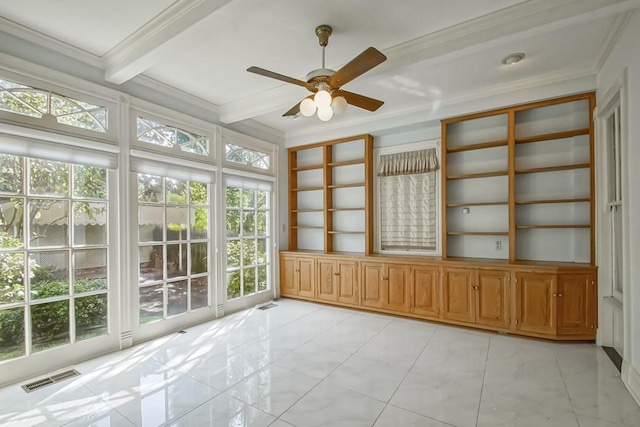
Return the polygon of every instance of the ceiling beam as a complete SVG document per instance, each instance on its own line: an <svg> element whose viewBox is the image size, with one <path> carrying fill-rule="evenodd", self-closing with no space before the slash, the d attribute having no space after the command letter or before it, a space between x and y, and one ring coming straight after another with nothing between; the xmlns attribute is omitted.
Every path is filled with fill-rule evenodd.
<svg viewBox="0 0 640 427"><path fill-rule="evenodd" d="M179 0L151 20L113 48L102 57L102 67L105 71L105 80L115 84L121 84L140 74L161 60L165 59L161 51L168 42L190 28L201 20L214 13L232 0Z"/></svg>
<svg viewBox="0 0 640 427"><path fill-rule="evenodd" d="M640 6L640 0L530 0L505 9L461 23L392 47L383 51L389 60L367 73L364 78L382 74L423 61L432 61L436 62L464 55L518 38L559 29L624 12ZM280 85L265 92L220 106L220 120L224 123L231 123L273 112L283 108L289 108L294 103L302 99L308 93L290 85Z"/></svg>

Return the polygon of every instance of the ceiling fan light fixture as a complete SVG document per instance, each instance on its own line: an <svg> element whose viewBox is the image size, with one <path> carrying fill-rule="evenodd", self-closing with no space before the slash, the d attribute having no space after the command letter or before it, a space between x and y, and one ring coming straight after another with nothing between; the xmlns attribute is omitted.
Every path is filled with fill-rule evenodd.
<svg viewBox="0 0 640 427"><path fill-rule="evenodd" d="M333 117L333 113L334 113L331 107L327 105L327 107L318 108L318 113L317 111L318 118L322 121L328 121Z"/></svg>
<svg viewBox="0 0 640 427"><path fill-rule="evenodd" d="M305 98L300 104L300 111L303 116L308 117L312 116L316 111L316 105L312 99L310 98Z"/></svg>
<svg viewBox="0 0 640 427"><path fill-rule="evenodd" d="M345 112L347 108L348 104L345 98L341 96L335 96L331 103L331 107L334 113L337 114L341 114Z"/></svg>
<svg viewBox="0 0 640 427"><path fill-rule="evenodd" d="M331 103L331 96L329 92L325 90L319 90L314 96L314 102L318 109L329 107L330 107Z"/></svg>

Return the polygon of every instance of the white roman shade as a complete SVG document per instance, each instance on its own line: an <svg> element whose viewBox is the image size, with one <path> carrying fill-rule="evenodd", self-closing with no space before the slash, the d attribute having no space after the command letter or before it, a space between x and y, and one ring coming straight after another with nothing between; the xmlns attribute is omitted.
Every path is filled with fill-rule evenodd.
<svg viewBox="0 0 640 427"><path fill-rule="evenodd" d="M131 155L131 171L134 172L152 175L209 183L215 183L215 178L216 168L209 164L192 161L184 159L172 158L165 156L140 150L132 149L130 153Z"/></svg>
<svg viewBox="0 0 640 427"><path fill-rule="evenodd" d="M425 173L435 171L439 169L439 165L437 156L437 152L435 148L413 151L390 154L380 156L378 172L378 176L389 176L415 174Z"/></svg>

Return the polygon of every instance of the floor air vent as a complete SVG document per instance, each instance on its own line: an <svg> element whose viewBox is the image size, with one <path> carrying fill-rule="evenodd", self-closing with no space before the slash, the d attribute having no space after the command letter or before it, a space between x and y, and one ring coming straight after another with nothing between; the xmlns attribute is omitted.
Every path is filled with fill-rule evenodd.
<svg viewBox="0 0 640 427"><path fill-rule="evenodd" d="M28 393L35 391L52 384L60 382L66 379L80 375L80 373L74 369L54 374L49 377L43 378L33 382L26 384L22 385L23 390Z"/></svg>
<svg viewBox="0 0 640 427"><path fill-rule="evenodd" d="M271 303L258 307L259 310L266 310L277 307L277 304Z"/></svg>

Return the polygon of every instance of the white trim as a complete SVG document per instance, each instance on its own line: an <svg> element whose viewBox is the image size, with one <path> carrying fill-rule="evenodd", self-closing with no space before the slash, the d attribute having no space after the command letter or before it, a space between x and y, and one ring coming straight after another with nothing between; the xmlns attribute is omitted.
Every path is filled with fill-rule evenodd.
<svg viewBox="0 0 640 427"><path fill-rule="evenodd" d="M161 154L135 149L130 149L130 155L137 158L159 162L166 164L167 163L173 164L189 168L194 168L213 175L217 171L217 167L206 163L200 163L190 160L179 158L175 158Z"/></svg>
<svg viewBox="0 0 640 427"><path fill-rule="evenodd" d="M621 376L624 383L632 396L640 406L640 373L631 365L625 360L622 365L622 374Z"/></svg>
<svg viewBox="0 0 640 427"><path fill-rule="evenodd" d="M246 177L255 180L259 180L269 182L276 182L278 177L267 175L263 175L255 173L248 172L244 170L235 169L226 167L222 168L222 173L235 176ZM276 191L275 187L273 190Z"/></svg>
<svg viewBox="0 0 640 427"><path fill-rule="evenodd" d="M219 106L209 101L162 82L144 75L139 75L130 80L133 82L163 94L183 101L193 106L197 107L214 114L219 114Z"/></svg>
<svg viewBox="0 0 640 427"><path fill-rule="evenodd" d="M593 69L595 73L599 72L611 53L619 38L629 21L634 11L628 11L624 13L616 16L613 24L610 29L604 42L593 64Z"/></svg>
<svg viewBox="0 0 640 427"><path fill-rule="evenodd" d="M30 42L68 57L93 66L97 68L101 67L101 60L99 56L54 38L0 16L0 30L26 41Z"/></svg>
<svg viewBox="0 0 640 427"><path fill-rule="evenodd" d="M154 116L157 120L161 120L164 124L186 128L183 130L191 130L203 133L213 133L221 127L217 125L203 120L198 119L186 114L160 106L151 102L131 96L130 99L131 109L135 110L133 116L137 113L141 113Z"/></svg>
<svg viewBox="0 0 640 427"><path fill-rule="evenodd" d="M441 170L441 166L436 172L436 200L437 206L436 243L436 249L433 251L424 251L412 250L408 251L396 250L385 250L381 249L380 232L380 217L379 194L379 178L377 174L380 158L383 155L400 153L425 149L435 148L439 164L441 162L440 139L432 139L406 144L402 144L386 147L374 148L374 169L373 190L374 196L373 200L374 206L374 244L375 252L380 254L412 256L437 257L441 256L442 252L442 213L441 190L442 185Z"/></svg>

